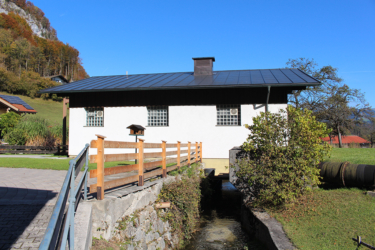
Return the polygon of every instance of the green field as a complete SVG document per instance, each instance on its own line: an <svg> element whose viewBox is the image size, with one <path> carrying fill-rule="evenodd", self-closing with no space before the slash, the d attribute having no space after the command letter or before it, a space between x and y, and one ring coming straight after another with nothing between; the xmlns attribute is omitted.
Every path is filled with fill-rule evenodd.
<svg viewBox="0 0 375 250"><path fill-rule="evenodd" d="M375 148L333 148L331 152L331 156L329 159L328 157L323 160L325 161L329 161L340 162L349 161L350 163L357 164L362 164L375 165Z"/></svg>
<svg viewBox="0 0 375 250"><path fill-rule="evenodd" d="M0 167L19 168L26 168L41 169L64 170L68 170L69 166L69 162L71 159L66 157L65 159L44 159L22 158L10 158L4 157L6 158L0 158ZM109 162L105 163L105 168L116 166L127 165L134 164L134 162L128 161L123 162ZM97 163L89 163L89 170L96 169Z"/></svg>
<svg viewBox="0 0 375 250"><path fill-rule="evenodd" d="M50 120L51 125L55 125L56 124L60 125L62 124L62 120L63 106L62 102L58 102L50 100L44 100L40 98L36 98L32 99L32 98L20 95L12 95L19 97L27 103L37 111L36 117L37 116ZM1 95L11 95L11 94L4 92L0 92Z"/></svg>
<svg viewBox="0 0 375 250"><path fill-rule="evenodd" d="M321 250L340 249L356 249L356 243L351 239L361 235L363 241L371 245L375 246L375 230L373 220L375 217L375 198L365 194L364 190L341 188L328 190L320 189L314 190L312 194L306 196L300 199L295 206L279 211L268 211L273 216L282 224L287 235L298 249L317 249ZM358 249L368 249L362 246Z"/></svg>

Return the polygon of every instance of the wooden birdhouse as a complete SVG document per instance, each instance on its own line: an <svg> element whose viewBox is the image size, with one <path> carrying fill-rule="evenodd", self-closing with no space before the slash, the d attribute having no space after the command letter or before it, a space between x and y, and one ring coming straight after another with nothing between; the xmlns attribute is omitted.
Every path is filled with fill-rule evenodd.
<svg viewBox="0 0 375 250"><path fill-rule="evenodd" d="M128 135L135 136L144 136L144 132L145 128L144 127L140 125L135 125L133 124L129 126L126 128L130 129L130 134Z"/></svg>

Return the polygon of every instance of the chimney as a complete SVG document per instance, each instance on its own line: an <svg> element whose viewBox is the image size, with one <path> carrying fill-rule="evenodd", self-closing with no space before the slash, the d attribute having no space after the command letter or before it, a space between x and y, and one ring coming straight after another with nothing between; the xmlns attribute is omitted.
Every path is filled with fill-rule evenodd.
<svg viewBox="0 0 375 250"><path fill-rule="evenodd" d="M198 58L192 58L194 61L194 76L211 75L213 75L213 62L215 62L215 57L200 57Z"/></svg>

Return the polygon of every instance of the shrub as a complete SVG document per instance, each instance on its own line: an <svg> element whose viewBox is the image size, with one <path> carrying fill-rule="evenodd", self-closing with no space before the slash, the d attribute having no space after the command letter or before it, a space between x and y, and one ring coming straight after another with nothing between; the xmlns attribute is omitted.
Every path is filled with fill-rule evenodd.
<svg viewBox="0 0 375 250"><path fill-rule="evenodd" d="M347 146L350 148L361 148L359 143L352 142Z"/></svg>
<svg viewBox="0 0 375 250"><path fill-rule="evenodd" d="M13 112L9 112L1 115L0 116L0 136L2 137L6 134L12 131L14 128L18 123L21 117L17 114Z"/></svg>
<svg viewBox="0 0 375 250"><path fill-rule="evenodd" d="M51 126L48 120L33 115L23 117L22 119L12 131L6 135L4 139L11 145L19 145L42 146L47 146L52 147L57 145L55 144L61 144L62 138L62 126Z"/></svg>
<svg viewBox="0 0 375 250"><path fill-rule="evenodd" d="M199 220L199 206L201 197L200 184L200 178L196 172L194 176L189 177L185 174L179 182L178 180L163 185L163 187L158 197L157 202L168 201L171 203L171 207L164 213L162 213L158 210L159 215L164 221L168 220L172 228L174 234L177 234L180 240L181 245L187 240L191 238L191 236L194 231Z"/></svg>
<svg viewBox="0 0 375 250"><path fill-rule="evenodd" d="M311 115L311 111L305 110L301 111L289 106L286 111L282 110L278 113L262 113L258 116L253 118L253 125L244 125L251 131L246 141L242 146L247 156L242 159L239 163L239 168L236 172L240 183L245 184L242 191L246 193L249 202L251 206L277 206L293 202L300 196L311 189L312 186L319 184L319 172L318 165L329 152L331 148L327 143L322 143L321 138L327 136L328 131L325 124L315 120L315 117Z"/></svg>

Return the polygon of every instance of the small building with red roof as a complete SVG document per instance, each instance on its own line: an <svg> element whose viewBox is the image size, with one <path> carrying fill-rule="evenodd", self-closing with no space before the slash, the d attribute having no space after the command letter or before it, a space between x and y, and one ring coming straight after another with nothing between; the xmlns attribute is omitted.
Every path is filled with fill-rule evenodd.
<svg viewBox="0 0 375 250"><path fill-rule="evenodd" d="M343 147L349 147L350 144L357 144L361 147L368 147L370 146L370 142L358 136L354 135L345 135L347 136L342 136L342 141ZM339 145L339 141L338 136L334 136L332 137L326 137L322 138L322 140L329 143L333 145Z"/></svg>
<svg viewBox="0 0 375 250"><path fill-rule="evenodd" d="M10 111L12 111L19 114L26 113L36 114L38 112L37 111L24 101L20 98L16 96L6 95L0 95L0 114L6 113Z"/></svg>

